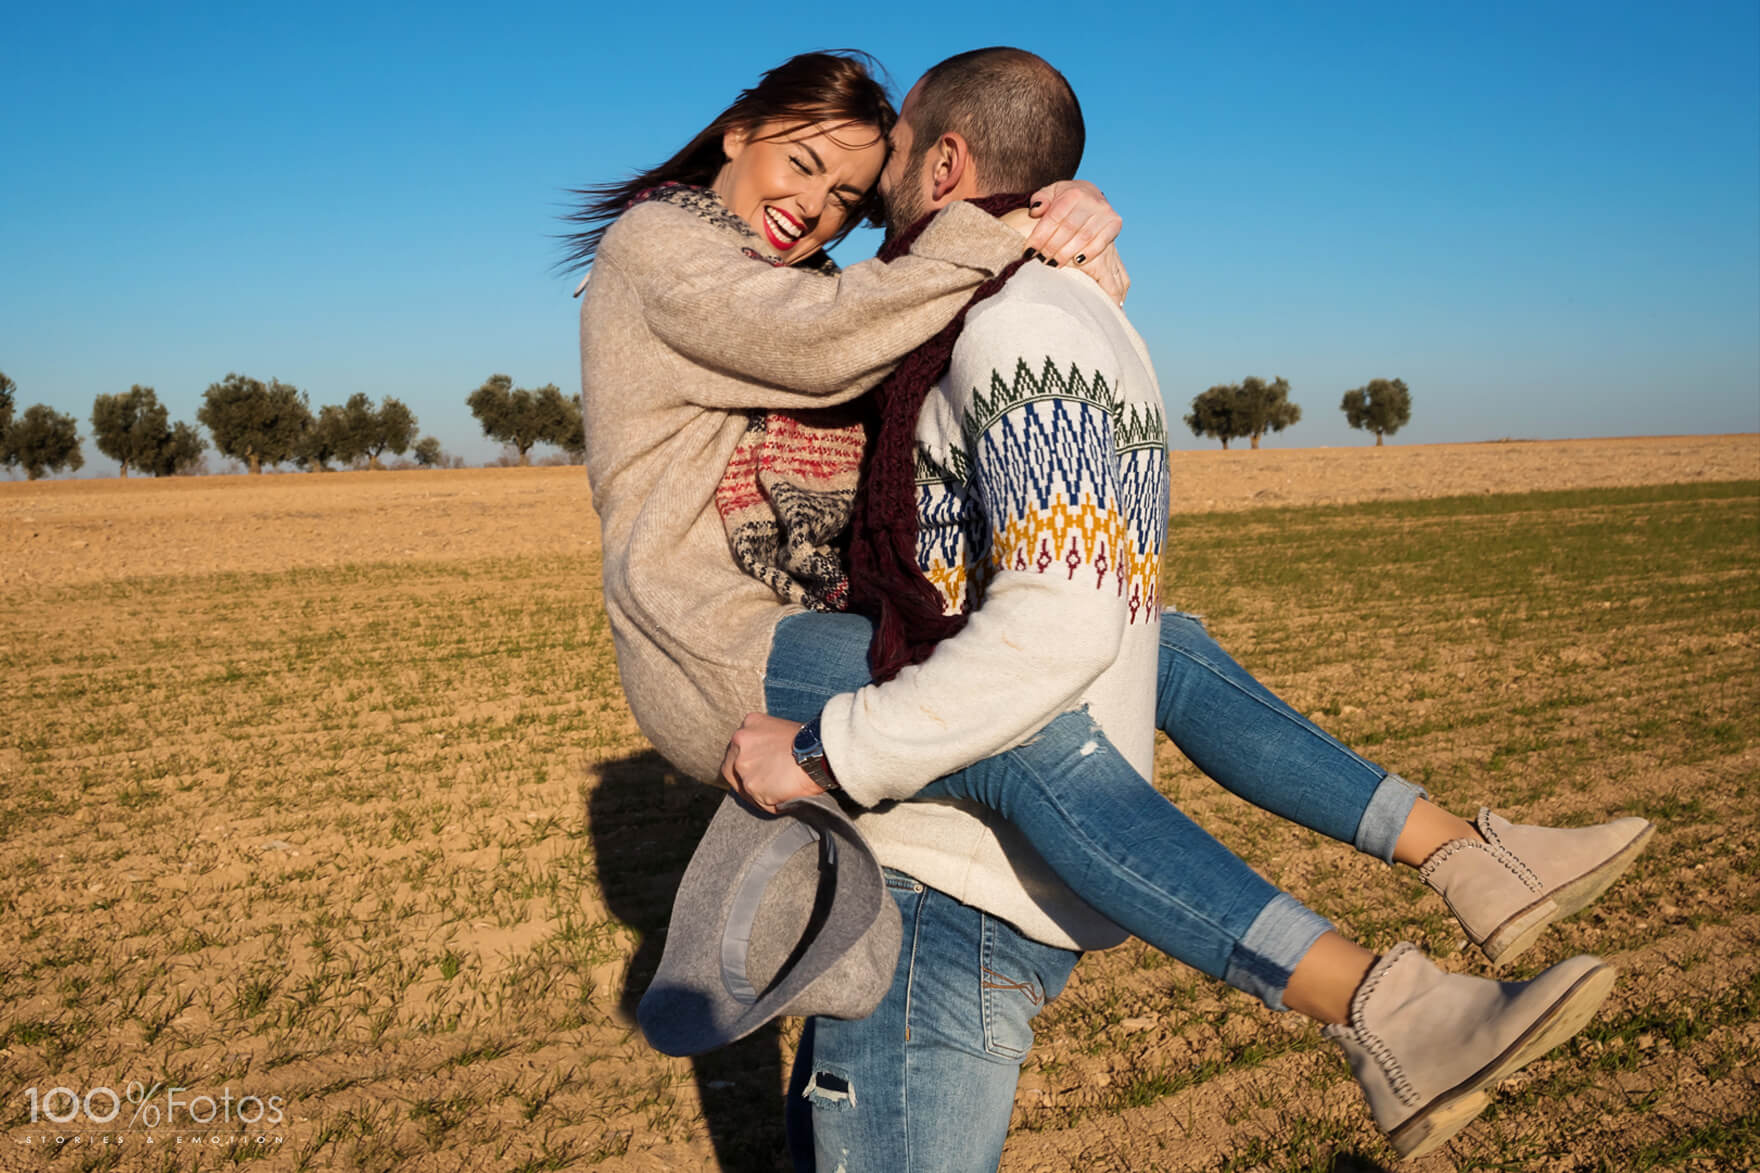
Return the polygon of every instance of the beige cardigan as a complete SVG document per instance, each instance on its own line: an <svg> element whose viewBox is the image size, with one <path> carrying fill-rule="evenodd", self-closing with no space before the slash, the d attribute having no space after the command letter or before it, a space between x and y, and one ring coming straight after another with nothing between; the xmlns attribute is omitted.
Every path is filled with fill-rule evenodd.
<svg viewBox="0 0 1760 1173"><path fill-rule="evenodd" d="M975 286L1021 254L1022 237L996 219L961 202L943 211L900 261L859 263L835 277L761 262L741 252L760 243L676 205L652 201L632 207L607 231L599 248L581 308L582 385L587 467L602 528L605 601L625 691L637 722L658 750L686 773L713 782L728 738L746 713L764 709L763 678L774 626L797 609L736 567L715 502L716 489L745 427L745 409L823 406L850 400L879 382L893 365L950 320ZM1005 918L1036 939L1067 948L1107 947L1124 935L1065 889L1014 829L990 813L947 802L911 802L862 813L857 819L881 860L962 901Z"/></svg>

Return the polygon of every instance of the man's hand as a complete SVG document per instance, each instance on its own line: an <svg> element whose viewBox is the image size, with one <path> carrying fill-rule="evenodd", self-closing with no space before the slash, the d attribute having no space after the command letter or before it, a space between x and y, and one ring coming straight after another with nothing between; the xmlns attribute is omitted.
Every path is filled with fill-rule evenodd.
<svg viewBox="0 0 1760 1173"><path fill-rule="evenodd" d="M1055 181L1031 196L1030 213L1037 221L1028 237L1027 246L1058 266L1092 264L1121 232L1123 222L1096 186L1084 180Z"/></svg>
<svg viewBox="0 0 1760 1173"><path fill-rule="evenodd" d="M775 813L780 805L791 800L825 792L796 764L793 754L793 740L802 725L761 713L749 713L735 732L724 755L721 776L735 792L765 811Z"/></svg>

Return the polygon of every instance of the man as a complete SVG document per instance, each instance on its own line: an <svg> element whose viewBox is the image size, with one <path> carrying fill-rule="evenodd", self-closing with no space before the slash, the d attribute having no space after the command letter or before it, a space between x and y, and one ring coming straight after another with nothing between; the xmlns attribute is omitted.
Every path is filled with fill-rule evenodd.
<svg viewBox="0 0 1760 1173"><path fill-rule="evenodd" d="M866 1020L809 1019L788 1094L790 1144L799 1168L881 1171L993 1169L999 1161L1033 1017L1062 988L1082 949L1111 947L1125 936L1057 878L1086 870L1084 892L1144 938L1168 949L1168 906L1204 909L1214 890L1141 900L1130 890L1145 870L1115 851L1067 855L1041 820L1047 794L1019 784L1022 766L1067 787L1067 811L1107 769L1151 777L1158 686L1168 692L1157 587L1168 506L1165 429L1155 376L1140 339L1092 283L1032 263L969 312L948 363L914 421L917 567L946 609L970 617L880 685L867 683L867 622L798 614L779 623L765 684L770 715L749 716L727 750L723 779L769 810L796 797L839 788L865 810L856 820L885 866L905 925L891 992ZM1173 855L1196 876L1227 871L1230 887L1212 902L1215 921L1247 909L1194 964L1242 989L1330 1024L1349 1057L1392 1054L1408 1068L1392 1081L1371 1062L1358 1075L1378 1120L1404 1152L1429 1151L1473 1116L1437 1114L1575 1033L1611 984L1613 973L1594 958L1575 958L1519 988L1442 975L1405 945L1378 960L1258 878L1164 802L1152 801L1157 833L1140 847L1150 869ZM956 56L928 71L906 98L881 186L894 234L949 203L1073 177L1084 140L1080 108L1065 79L1035 55L993 48ZM1339 748L1378 795L1342 829L1362 849L1417 866L1448 842L1460 867L1479 832L1418 799L1416 789ZM1426 1008L1418 1023L1352 996L1379 984ZM1612 855L1636 852L1648 830L1624 828L1618 853L1594 843L1590 868L1613 868ZM1113 828L1141 807L1138 793L1114 804ZM1253 743L1260 731L1239 725L1222 733ZM1459 888L1487 889L1484 868ZM865 542L858 509L856 568ZM1216 928L1202 912L1188 926Z"/></svg>

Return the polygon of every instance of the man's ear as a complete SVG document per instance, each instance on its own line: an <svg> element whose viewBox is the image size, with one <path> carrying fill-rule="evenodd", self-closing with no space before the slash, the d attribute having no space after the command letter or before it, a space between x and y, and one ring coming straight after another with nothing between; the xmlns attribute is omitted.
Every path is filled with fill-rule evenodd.
<svg viewBox="0 0 1760 1173"><path fill-rule="evenodd" d="M932 199L938 201L946 198L973 174L973 162L969 146L963 136L955 132L949 131L941 136L934 147L931 161Z"/></svg>

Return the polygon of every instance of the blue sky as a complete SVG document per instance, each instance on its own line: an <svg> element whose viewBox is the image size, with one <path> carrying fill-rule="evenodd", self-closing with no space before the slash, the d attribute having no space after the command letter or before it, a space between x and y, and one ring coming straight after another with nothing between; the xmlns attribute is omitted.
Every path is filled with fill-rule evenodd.
<svg viewBox="0 0 1760 1173"><path fill-rule="evenodd" d="M901 93L923 69L957 50L1004 42L1035 49L1063 69L1082 98L1090 132L1084 168L1123 212L1133 320L1150 345L1170 409L1182 416L1194 393L1251 374L1288 377L1305 420L1267 443L1285 447L1362 444L1337 408L1342 392L1377 376L1402 376L1413 390L1413 419L1395 443L1760 430L1760 4L1165 5L890 6L890 20L720 5L405 5L111 4L71 1L9 13L7 98L0 106L0 367L18 383L20 405L43 401L88 423L93 396L152 384L174 417L192 421L205 387L232 371L294 383L323 405L359 392L401 397L447 448L475 462L495 455L463 403L489 373L578 391L574 279L551 270L567 187L615 178L667 156L763 69L802 49L853 46L878 55ZM870 255L876 240L859 234L838 251L845 263ZM87 440L88 473L112 470ZM1175 447L1202 446L1176 425Z"/></svg>

